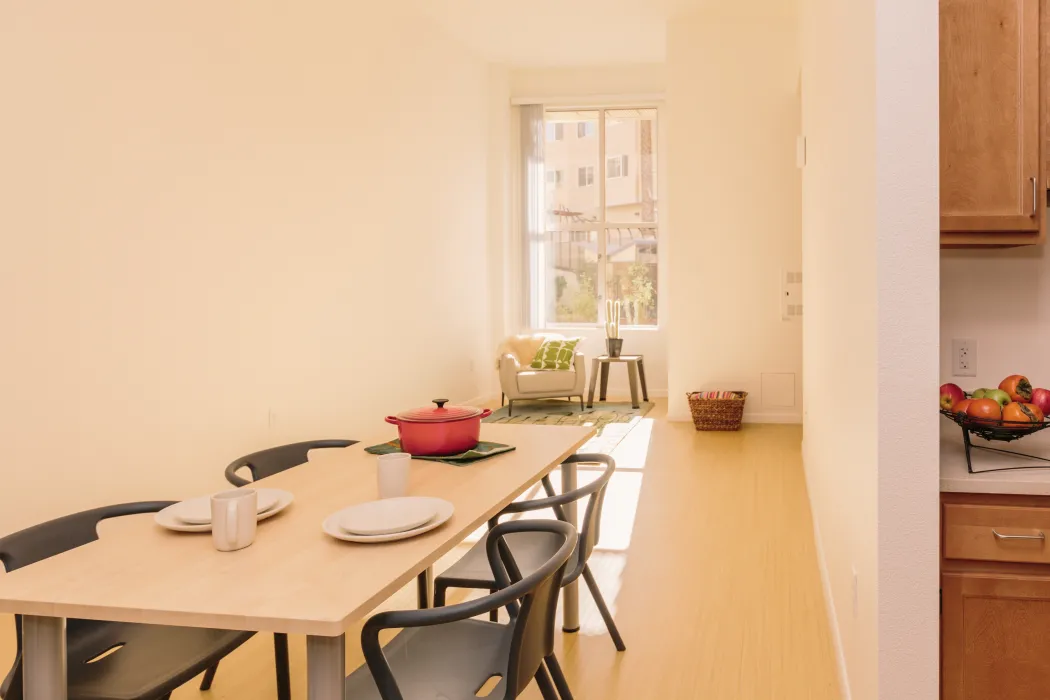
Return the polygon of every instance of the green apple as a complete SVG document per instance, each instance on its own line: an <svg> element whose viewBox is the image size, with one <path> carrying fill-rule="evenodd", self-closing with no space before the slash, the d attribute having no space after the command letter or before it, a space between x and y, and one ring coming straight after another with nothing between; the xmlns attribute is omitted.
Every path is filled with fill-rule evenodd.
<svg viewBox="0 0 1050 700"><path fill-rule="evenodd" d="M986 395L989 390L984 388L980 388L972 392L971 398L976 399L986 398Z"/></svg>
<svg viewBox="0 0 1050 700"><path fill-rule="evenodd" d="M985 390L983 398L995 400L1002 407L1011 402L1010 396L1007 392L997 389L988 389L990 390Z"/></svg>

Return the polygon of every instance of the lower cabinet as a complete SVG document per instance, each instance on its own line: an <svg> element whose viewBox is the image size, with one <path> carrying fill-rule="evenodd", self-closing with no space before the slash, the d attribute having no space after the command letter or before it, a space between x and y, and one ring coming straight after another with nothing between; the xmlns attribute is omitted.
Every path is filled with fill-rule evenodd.
<svg viewBox="0 0 1050 700"><path fill-rule="evenodd" d="M942 697L946 700L1045 700L1050 696L1050 577L987 573L944 573L942 577Z"/></svg>
<svg viewBox="0 0 1050 700"><path fill-rule="evenodd" d="M947 493L941 495L941 698L945 700L1050 700L1050 507L1050 496L961 494Z"/></svg>

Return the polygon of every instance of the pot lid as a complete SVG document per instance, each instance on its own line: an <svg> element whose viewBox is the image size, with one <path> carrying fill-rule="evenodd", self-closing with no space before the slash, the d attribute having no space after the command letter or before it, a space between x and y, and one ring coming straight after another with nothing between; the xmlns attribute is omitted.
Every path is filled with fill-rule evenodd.
<svg viewBox="0 0 1050 700"><path fill-rule="evenodd" d="M452 422L476 417L483 413L482 409L469 406L446 406L448 399L436 399L432 401L436 406L425 406L398 413L396 417L400 420L406 422L429 423Z"/></svg>

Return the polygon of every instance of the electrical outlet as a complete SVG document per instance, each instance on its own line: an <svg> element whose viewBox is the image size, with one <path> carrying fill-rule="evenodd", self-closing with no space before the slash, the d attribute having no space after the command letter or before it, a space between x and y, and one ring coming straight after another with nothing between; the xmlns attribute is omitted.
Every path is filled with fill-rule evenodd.
<svg viewBox="0 0 1050 700"><path fill-rule="evenodd" d="M958 376L973 377L977 375L977 344L976 340L970 339L953 339L952 344L952 372L953 376Z"/></svg>
<svg viewBox="0 0 1050 700"><path fill-rule="evenodd" d="M857 570L854 565L852 568L852 611L854 619L858 617L859 609L859 579Z"/></svg>

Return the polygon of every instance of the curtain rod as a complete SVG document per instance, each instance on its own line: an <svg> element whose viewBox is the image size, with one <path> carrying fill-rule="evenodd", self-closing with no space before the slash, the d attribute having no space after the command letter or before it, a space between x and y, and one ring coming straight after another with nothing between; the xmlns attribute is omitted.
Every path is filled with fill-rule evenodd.
<svg viewBox="0 0 1050 700"><path fill-rule="evenodd" d="M555 107L584 107L603 106L607 107L644 105L664 102L666 98L664 93L643 93L641 94L626 94L604 95L543 97L516 97L511 99L510 104L516 106L539 104Z"/></svg>

